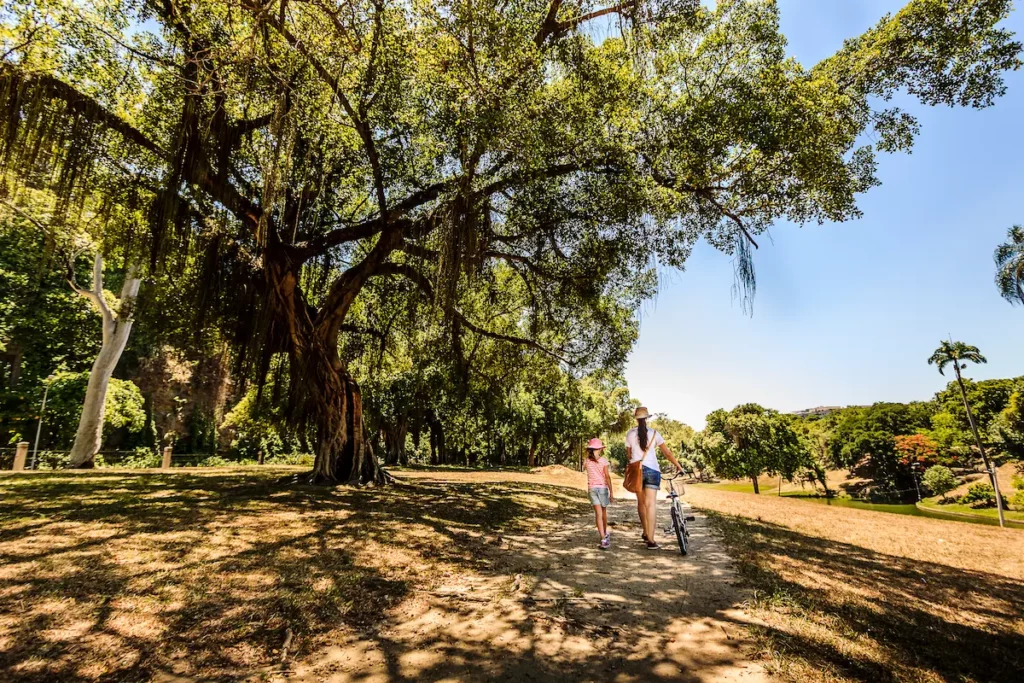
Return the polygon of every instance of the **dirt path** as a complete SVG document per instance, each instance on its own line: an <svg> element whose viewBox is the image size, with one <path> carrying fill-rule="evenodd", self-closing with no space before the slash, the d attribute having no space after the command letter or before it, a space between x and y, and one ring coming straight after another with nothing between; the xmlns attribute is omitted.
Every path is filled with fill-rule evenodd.
<svg viewBox="0 0 1024 683"><path fill-rule="evenodd" d="M684 558L666 541L662 551L648 551L640 541L634 500L618 500L609 513L614 526L612 551L600 552L591 515L581 515L560 526L543 526L526 534L493 538L494 572L458 576L407 602L372 634L339 643L293 666L288 681L384 682L399 681L701 681L766 681L762 668L748 660L750 646L743 627L750 619L739 606L744 596L734 585L736 577L718 539L710 534L704 518L699 515L693 529L691 554ZM509 472L407 472L401 478L466 482L521 481L579 487L581 474L562 468L533 475ZM660 503L660 527L668 523L667 504Z"/></svg>

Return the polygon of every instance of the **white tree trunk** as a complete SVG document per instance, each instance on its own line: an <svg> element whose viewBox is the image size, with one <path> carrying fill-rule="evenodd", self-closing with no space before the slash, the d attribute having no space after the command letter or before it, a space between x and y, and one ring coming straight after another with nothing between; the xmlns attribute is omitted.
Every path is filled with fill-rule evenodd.
<svg viewBox="0 0 1024 683"><path fill-rule="evenodd" d="M106 395L111 377L127 343L133 322L132 315L141 280L134 276L134 271L130 270L126 276L119 299L118 311L112 311L104 299L102 275L103 263L101 255L97 254L94 261L93 283L92 290L82 290L75 287L76 291L90 299L97 306L102 317L103 333L101 350L93 364L75 440L70 457L69 468L91 467L95 456L101 445L105 414Z"/></svg>

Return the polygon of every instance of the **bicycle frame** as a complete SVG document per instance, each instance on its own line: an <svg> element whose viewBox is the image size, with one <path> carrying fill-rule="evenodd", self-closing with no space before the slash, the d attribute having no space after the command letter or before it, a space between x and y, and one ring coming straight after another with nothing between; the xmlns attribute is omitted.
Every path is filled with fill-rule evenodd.
<svg viewBox="0 0 1024 683"><path fill-rule="evenodd" d="M682 556L688 554L688 543L689 531L685 522L694 521L695 517L684 515L680 501L680 495L676 491L673 482L681 474L677 472L674 476L662 476L668 482L672 524Z"/></svg>

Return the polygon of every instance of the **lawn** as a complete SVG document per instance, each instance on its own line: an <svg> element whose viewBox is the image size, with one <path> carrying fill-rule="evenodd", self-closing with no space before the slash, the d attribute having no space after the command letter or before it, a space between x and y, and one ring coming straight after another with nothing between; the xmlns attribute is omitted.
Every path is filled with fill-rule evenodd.
<svg viewBox="0 0 1024 683"><path fill-rule="evenodd" d="M415 481L380 490L332 489L294 485L281 480L300 470L271 467L159 473L103 471L0 476L0 681L147 680L168 674L203 679L258 677L278 664L288 641L293 660L352 634L370 632L408 598L465 574L497 570L488 551L497 533L532 527L587 509L583 494L534 484L450 484Z"/></svg>
<svg viewBox="0 0 1024 683"><path fill-rule="evenodd" d="M998 512L996 508L973 508L968 505L964 505L956 503L940 503L940 497L926 498L922 501L922 505L928 508L941 512L947 512L971 515L975 515L997 519L998 517ZM1024 522L1024 511L1013 509L1003 511L1006 519L1020 521Z"/></svg>
<svg viewBox="0 0 1024 683"><path fill-rule="evenodd" d="M691 486L687 496L691 503L712 513L714 525L721 532L747 586L753 589L751 612L764 623L751 629L770 672L785 681L1019 681L1024 663L1024 532L842 508L830 508L772 496L753 496Z"/></svg>

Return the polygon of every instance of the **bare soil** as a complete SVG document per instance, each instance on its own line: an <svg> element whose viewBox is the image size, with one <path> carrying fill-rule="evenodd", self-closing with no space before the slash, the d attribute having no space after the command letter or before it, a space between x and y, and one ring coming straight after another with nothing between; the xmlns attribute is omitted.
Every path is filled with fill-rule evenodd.
<svg viewBox="0 0 1024 683"><path fill-rule="evenodd" d="M821 505L772 495L736 493L697 486L688 488L688 500L711 513L712 525L721 533L746 585L754 591L750 611L762 624L751 629L767 672L785 681L928 682L1003 682L1020 680L1024 665L1024 531Z"/></svg>
<svg viewBox="0 0 1024 683"><path fill-rule="evenodd" d="M670 548L652 553L639 544L633 501L619 501L613 509L613 550L599 552L582 474L564 468L527 472L400 471L398 485L380 490L296 486L281 479L297 469L267 467L156 472L118 471L0 474L0 681L264 680L391 681L571 680L632 681L763 681L762 668L750 662L743 594L721 544L700 516L694 530L692 555L684 558Z"/></svg>

